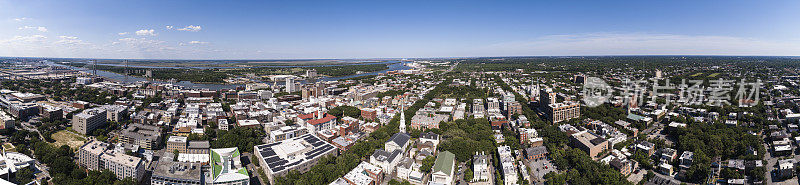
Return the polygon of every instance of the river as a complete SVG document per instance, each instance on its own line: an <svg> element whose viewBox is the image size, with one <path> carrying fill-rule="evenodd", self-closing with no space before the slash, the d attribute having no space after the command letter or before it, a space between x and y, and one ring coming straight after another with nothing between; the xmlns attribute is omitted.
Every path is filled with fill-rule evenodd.
<svg viewBox="0 0 800 185"><path fill-rule="evenodd" d="M170 82L155 80L149 80L144 78L109 72L110 71L97 70L97 76L103 77L115 81L123 83L132 83L142 81L146 81L163 84L170 84L182 86L186 88L195 89L222 90L220 89L233 89L244 85L240 84L213 84L195 83L187 81L174 82ZM409 62L397 61L386 61L388 62L372 63L371 64L390 64L388 69L375 72L356 74L339 77L324 77L317 80L322 81L332 81L357 77L381 74L390 71L412 69L404 64ZM92 73L92 70L86 68L70 66L60 64L52 63L52 65L70 68L76 70ZM335 66L350 65L364 65L362 62L357 64L348 64L336 65ZM292 66L258 66L261 67L294 67ZM296 67L320 67L318 66L293 66ZM306 82L302 80L297 80L302 83ZM335 65L322 65L323 66L333 66ZM279 82L281 85L285 82Z"/></svg>

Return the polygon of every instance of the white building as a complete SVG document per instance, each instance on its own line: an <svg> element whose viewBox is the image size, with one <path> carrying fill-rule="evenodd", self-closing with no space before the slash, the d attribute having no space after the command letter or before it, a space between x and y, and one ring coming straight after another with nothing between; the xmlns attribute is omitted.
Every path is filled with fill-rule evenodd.
<svg viewBox="0 0 800 185"><path fill-rule="evenodd" d="M502 168L502 172L503 178L505 185L516 185L518 181L518 173L517 175L515 160L512 154L511 148L508 146L501 146L497 148Z"/></svg>
<svg viewBox="0 0 800 185"><path fill-rule="evenodd" d="M104 105L99 108L106 111L106 119L109 121L119 122L126 118L127 117L127 113L128 107L123 105Z"/></svg>
<svg viewBox="0 0 800 185"><path fill-rule="evenodd" d="M21 169L30 167L34 166L36 161L30 157L24 154L15 152L8 152L4 150L0 154L0 175L5 175L9 173L13 173Z"/></svg>
<svg viewBox="0 0 800 185"><path fill-rule="evenodd" d="M431 182L439 184L444 184L448 185L453 184L454 180L455 168L455 155L448 151L443 151L438 154L431 171Z"/></svg>
<svg viewBox="0 0 800 185"><path fill-rule="evenodd" d="M127 155L121 150L114 150L112 146L106 143L97 140L88 142L81 147L78 152L78 164L85 167L90 170L102 170L106 169L114 173L120 180L128 177L135 179L137 182L141 180L145 172L143 159L136 157Z"/></svg>
<svg viewBox="0 0 800 185"><path fill-rule="evenodd" d="M376 149L374 153L370 156L370 163L379 166L384 169L384 171L390 173L394 172L395 168L399 163L402 158L402 151L398 150L394 150L390 152L386 151L382 149Z"/></svg>
<svg viewBox="0 0 800 185"><path fill-rule="evenodd" d="M262 89L266 89L269 88L269 85L265 83L250 83L245 85L245 90L248 91L253 91Z"/></svg>
<svg viewBox="0 0 800 185"><path fill-rule="evenodd" d="M274 183L274 178L285 175L291 171L297 171L302 173L311 169L320 158L329 155L336 155L336 148L332 145L322 140L313 134L306 134L301 136L274 143L254 146L254 152L270 183Z"/></svg>
<svg viewBox="0 0 800 185"><path fill-rule="evenodd" d="M408 145L409 145L410 137L408 134L404 133L395 133L385 144L385 148L387 151L391 151L398 150L405 151Z"/></svg>
<svg viewBox="0 0 800 185"><path fill-rule="evenodd" d="M206 177L206 184L212 185L248 185L250 181L249 175L244 165L242 165L238 148L234 147L230 148L210 149L210 163L211 169Z"/></svg>
<svg viewBox="0 0 800 185"><path fill-rule="evenodd" d="M306 73L306 77L309 78L313 78L317 77L317 73L316 69L309 69L311 70L307 70Z"/></svg>
<svg viewBox="0 0 800 185"><path fill-rule="evenodd" d="M78 132L85 135L92 132L93 130L106 124L107 115L105 109L93 108L95 109L87 109L80 113L73 116L72 125L73 123L73 129Z"/></svg>
<svg viewBox="0 0 800 185"><path fill-rule="evenodd" d="M218 123L218 129L227 131L228 130L230 125L227 119L218 119L217 125Z"/></svg>
<svg viewBox="0 0 800 185"><path fill-rule="evenodd" d="M488 181L490 176L490 172L489 167L490 157L486 155L482 151L479 155L476 151L476 154L473 159L473 177L472 182L477 182Z"/></svg>
<svg viewBox="0 0 800 185"><path fill-rule="evenodd" d="M374 185L381 184L382 179L384 174L382 169L369 163L365 162L361 162L358 166L340 178L331 183L330 185Z"/></svg>
<svg viewBox="0 0 800 185"><path fill-rule="evenodd" d="M100 161L102 168L108 170L112 172L116 175L118 179L122 179L130 177L139 182L144 175L145 171L145 165L142 159L137 157L131 156L126 154L120 150L108 150L100 156Z"/></svg>
<svg viewBox="0 0 800 185"><path fill-rule="evenodd" d="M497 113L501 112L500 106L500 102L498 98L493 98L493 97L491 98L487 98L487 106L488 112L493 113Z"/></svg>
<svg viewBox="0 0 800 185"><path fill-rule="evenodd" d="M400 163L397 165L396 170L397 171L396 176L401 179L406 180L414 184L421 184L424 177L424 173L420 171L422 164L416 163L414 159L406 157L406 158L401 159Z"/></svg>
<svg viewBox="0 0 800 185"><path fill-rule="evenodd" d="M289 77L291 78L286 78L285 84L286 92L291 93L291 92L295 92L296 90L294 79L294 78Z"/></svg>

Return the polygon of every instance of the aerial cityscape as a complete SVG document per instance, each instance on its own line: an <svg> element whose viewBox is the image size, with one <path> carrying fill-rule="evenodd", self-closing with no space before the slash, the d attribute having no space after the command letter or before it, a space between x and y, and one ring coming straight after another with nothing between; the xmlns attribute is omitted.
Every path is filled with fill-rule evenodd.
<svg viewBox="0 0 800 185"><path fill-rule="evenodd" d="M401 2L301 1L0 1L0 184L53 185L504 185L618 184L679 185L800 184L800 34L800 1L572 1L568 2L510 1L405 1Z"/></svg>

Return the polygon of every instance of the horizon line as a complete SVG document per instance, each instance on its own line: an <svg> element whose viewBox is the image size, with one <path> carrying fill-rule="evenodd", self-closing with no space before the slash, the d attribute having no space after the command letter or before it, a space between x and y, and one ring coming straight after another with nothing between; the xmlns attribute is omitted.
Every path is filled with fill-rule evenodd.
<svg viewBox="0 0 800 185"><path fill-rule="evenodd" d="M60 59L83 60L124 60L145 61L149 60L158 61L166 61L170 60L183 61L311 61L320 60L325 61L348 60L402 60L425 59L465 59L488 58L524 58L529 57L533 58L550 57L638 57L667 57L671 56L698 57L768 57L787 58L800 57L800 55L732 55L692 54L658 55L648 55L644 54L642 55L534 55L500 56L460 56L438 57L398 57L376 58L306 58L284 59L169 59L147 58L132 58L128 59L124 58L102 58L80 57L22 57L0 56L0 59L14 59L18 58L29 59Z"/></svg>

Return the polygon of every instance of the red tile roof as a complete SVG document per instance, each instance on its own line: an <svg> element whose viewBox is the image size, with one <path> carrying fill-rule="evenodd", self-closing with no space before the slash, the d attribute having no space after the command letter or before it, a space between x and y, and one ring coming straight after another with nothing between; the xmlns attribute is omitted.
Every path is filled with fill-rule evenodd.
<svg viewBox="0 0 800 185"><path fill-rule="evenodd" d="M503 121L492 121L491 124L493 126L503 126L501 125L506 124L509 122L505 120L501 120Z"/></svg>
<svg viewBox="0 0 800 185"><path fill-rule="evenodd" d="M314 112L313 112L309 114L302 114L298 116L300 118L304 120L314 119L312 118L316 117L317 113L315 110Z"/></svg>
<svg viewBox="0 0 800 185"><path fill-rule="evenodd" d="M330 122L331 120L336 119L336 117L329 114L326 114L325 117L324 117L320 119L313 119L308 121L309 124L314 125L318 125L318 124Z"/></svg>

